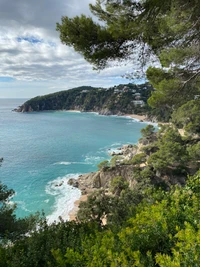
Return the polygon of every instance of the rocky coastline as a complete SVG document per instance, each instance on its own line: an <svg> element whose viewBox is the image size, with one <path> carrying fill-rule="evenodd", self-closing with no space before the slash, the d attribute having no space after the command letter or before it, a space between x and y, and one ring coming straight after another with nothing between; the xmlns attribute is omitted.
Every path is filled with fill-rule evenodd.
<svg viewBox="0 0 200 267"><path fill-rule="evenodd" d="M109 192L110 184L113 179L118 176L126 177L126 179L129 183L131 188L134 186L134 182L132 181L133 173L134 173L132 165L121 165L119 161L119 164L108 169L104 168L95 172L88 173L79 175L78 179L73 178L69 179L68 184L73 187L78 188L81 192L81 197L74 202L74 207L69 213L69 220L76 220L76 215L78 211L80 202L82 201L86 201L89 195L94 192L98 190L103 189ZM121 156L123 160L128 160L138 153L138 147L134 145L128 144L118 148L115 152L110 152L110 156L117 156L117 155Z"/></svg>
<svg viewBox="0 0 200 267"><path fill-rule="evenodd" d="M94 192L98 190L104 190L111 195L110 189L111 181L115 178L120 176L124 178L128 183L130 188L134 188L137 182L134 178L133 180L134 172L134 165L130 163L131 159L136 155L142 152L142 149L145 145L139 142L137 145L133 145L129 144L123 146L119 148L115 151L110 153L110 155L120 159L116 160L114 165L109 167L104 167L97 171L80 175L77 179L71 178L68 182L68 184L79 189L81 192L81 196L79 200L75 201L74 208L70 211L69 216L70 220L75 220L79 207L80 201L86 201L89 195ZM165 184L166 188L176 184L183 185L185 182L185 176L165 175L163 176L158 173L153 177L152 184ZM139 165L141 170L147 167L146 162Z"/></svg>

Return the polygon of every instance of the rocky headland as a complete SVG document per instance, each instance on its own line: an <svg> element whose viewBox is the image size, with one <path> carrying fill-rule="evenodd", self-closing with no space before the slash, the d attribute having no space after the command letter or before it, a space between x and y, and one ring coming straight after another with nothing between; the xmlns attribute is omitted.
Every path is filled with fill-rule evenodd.
<svg viewBox="0 0 200 267"><path fill-rule="evenodd" d="M153 89L151 85L147 83L139 85L134 84L120 85L108 88L97 88L86 86L76 88L42 96L38 96L27 101L13 111L20 112L50 111L63 110L77 110L83 112L96 112L102 115L111 115L140 114L145 114L147 109L147 101Z"/></svg>
<svg viewBox="0 0 200 267"><path fill-rule="evenodd" d="M136 162L134 159L136 158L144 152L144 148L149 146L149 139L147 143L144 139L141 139L137 145L133 145L129 144L125 145L109 153L113 156L107 166L105 166L98 170L98 171L80 175L77 179L70 179L68 182L70 185L78 188L81 190L82 194L81 198L75 202L75 207L70 213L70 219L75 219L78 208L81 201L86 201L88 196L92 193L99 190L104 190L107 194L111 194L111 184L113 180L117 177L122 177L129 185L132 189L137 186L137 184L141 182L136 176L136 172L140 171L147 170L149 167L146 161L140 162ZM170 188L171 185L184 185L187 177L185 174L181 175L176 175L170 168L166 173L162 173L157 171L153 173L149 176L151 184L155 186L160 186L166 188ZM151 138L151 142L156 140L156 134L153 134Z"/></svg>

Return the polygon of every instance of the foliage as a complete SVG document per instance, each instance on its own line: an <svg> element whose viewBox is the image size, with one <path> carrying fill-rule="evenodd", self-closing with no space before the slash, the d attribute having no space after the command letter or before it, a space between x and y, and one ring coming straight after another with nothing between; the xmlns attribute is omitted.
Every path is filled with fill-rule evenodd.
<svg viewBox="0 0 200 267"><path fill-rule="evenodd" d="M155 129L156 128L152 125L150 124L149 123L146 127L141 130L142 137L144 138L148 138L154 133Z"/></svg>
<svg viewBox="0 0 200 267"><path fill-rule="evenodd" d="M89 237L93 239L92 236L95 236L95 232L97 231L97 228L100 233L102 229L99 229L97 224L93 223L84 224L84 223L77 224L76 222L67 222L61 221L57 224L55 223L48 225L45 219L40 222L37 232L36 231L29 236L16 242L12 246L8 246L6 250L2 252L2 257L4 256L9 267L49 267L57 266L54 259L52 252L54 250L59 249L63 256L65 254L66 248L76 250L74 249L79 249L80 253L82 249L82 242ZM3 258L1 263L0 260L0 265L3 266Z"/></svg>
<svg viewBox="0 0 200 267"><path fill-rule="evenodd" d="M200 258L200 229L197 230L192 226L188 223L185 223L185 229L180 230L176 235L177 241L175 245L172 249L172 256L170 255L162 254L160 253L156 255L156 260L157 264L161 267L192 266L199 266Z"/></svg>
<svg viewBox="0 0 200 267"><path fill-rule="evenodd" d="M152 87L147 83L139 85L131 84L124 85L120 85L106 89L107 88L96 88L88 86L84 86L68 90L46 95L33 98L25 102L17 111L29 112L32 111L57 110L76 110L85 111L106 112L106 114L120 114L119 113L129 114L133 113L138 114L142 114L146 112L147 108L147 100L151 93ZM144 106L135 105L131 102L135 100L135 96L132 90L134 90L140 94L140 99L144 101ZM127 88L124 92L124 87Z"/></svg>
<svg viewBox="0 0 200 267"><path fill-rule="evenodd" d="M54 267L69 266L74 267L81 266L85 267L98 266L119 266L123 267L130 266L141 266L145 267L166 266L198 266L199 260L199 224L200 220L199 207L200 199L199 188L200 174L198 171L195 176L188 177L188 182L184 188L174 187L168 192L153 189L153 191L149 192L146 199L141 202L129 188L122 190L121 194L112 200L113 205L109 205L112 212L112 216L108 215L108 224L104 227L100 226L99 221L95 224L96 214L94 220L86 223L68 222L61 221L57 224L48 225L45 219L41 221L37 231L31 233L31 235L17 241L11 246L4 247L0 246L0 265L4 267ZM101 206L97 196L91 200ZM110 201L101 202L106 204L104 210ZM105 198L105 195L101 193L101 197Z"/></svg>
<svg viewBox="0 0 200 267"><path fill-rule="evenodd" d="M134 165L139 165L146 162L146 154L144 153L138 153L140 154L136 154L131 160L131 163Z"/></svg>
<svg viewBox="0 0 200 267"><path fill-rule="evenodd" d="M189 156L189 157L193 164L199 164L200 158L200 142L198 142L198 143L190 146L189 145L187 149Z"/></svg>
<svg viewBox="0 0 200 267"><path fill-rule="evenodd" d="M57 29L60 33L60 38L63 43L74 48L78 52L83 55L86 60L91 63L98 69L102 69L109 65L113 60L123 61L137 59L137 65L144 67L147 63L156 61L158 67L150 66L146 73L147 78L156 90L155 90L147 103L155 109L149 112L165 120L169 120L174 110L183 105L188 101L193 100L195 95L199 95L200 88L199 85L200 78L199 59L199 30L200 24L198 11L200 7L199 1L195 0L187 2L180 0L160 1L148 0L140 1L96 0L96 4L90 4L91 13L101 22L97 23L93 19L83 16L71 18L63 17L61 24L57 23Z"/></svg>
<svg viewBox="0 0 200 267"><path fill-rule="evenodd" d="M77 214L77 219L80 221L88 222L89 221L95 221L99 223L101 226L103 220L108 213L109 215L110 209L110 208L112 205L112 197L106 194L105 191L101 190L97 190L99 191L94 192L90 195L88 197L87 201L83 202L80 203L79 208L80 208Z"/></svg>
<svg viewBox="0 0 200 267"><path fill-rule="evenodd" d="M121 165L123 161L123 157L122 157L118 155L114 156L113 156L110 161L110 166L113 167L117 165L119 165L119 162Z"/></svg>
<svg viewBox="0 0 200 267"><path fill-rule="evenodd" d="M16 205L9 204L9 200L14 194L14 190L8 188L7 186L0 183L0 239L3 241L8 242L6 241L11 240L13 241L19 238L20 238L26 234L30 231L34 230L39 219L39 214L29 216L22 219L18 219L15 214Z"/></svg>
<svg viewBox="0 0 200 267"><path fill-rule="evenodd" d="M200 123L199 125L200 117L200 100L192 100L183 105L174 112L172 116L172 121L180 128L184 128L184 129L188 134L192 135L196 134L200 134Z"/></svg>
<svg viewBox="0 0 200 267"><path fill-rule="evenodd" d="M155 185L158 177L166 178L167 174L174 172L185 177L187 172L192 165L199 168L199 131L199 100L195 98L199 93L199 58L199 17L200 1L171 0L167 1L155 0L134 1L130 0L96 0L96 4L90 6L92 12L102 23L98 23L83 15L75 18L62 17L62 24L57 24L57 28L60 32L62 42L73 47L91 63L100 69L104 68L110 60L123 60L130 59L135 51L139 49L139 58L141 65L145 66L145 61L152 55L160 64L160 68L149 67L146 74L151 83L155 88L148 102L153 108L150 112L152 116L157 114L165 119L172 117L172 122L179 127L183 127L190 137L182 137L174 125L165 125L161 127L156 137L141 154L136 155L132 160L134 171L134 176L131 181L132 187L127 187L126 179L117 176L111 183L114 195L110 195L104 191L98 191L88 197L87 201L80 204L80 209L77 215L79 222L61 222L57 224L48 225L45 219L41 220L37 231L29 232L29 236L25 236L18 233L19 240L14 239L12 246L0 246L0 265L7 267L62 267L66 266L75 267L81 266L86 267L102 266L119 267L133 266L137 267L188 266L199 266L200 258L200 170L194 176L188 176L185 187L175 186L167 187L168 191ZM133 110L130 104L130 94L122 93L118 103L118 96L114 94L114 88L108 91L89 88L82 88L35 98L25 104L24 110L73 109L75 104L83 110L90 111L95 105L99 108L108 108L111 112ZM11 225L17 225L13 214L14 208L7 206L6 200L14 192L1 185L0 189L2 219L11 218ZM143 137L148 139L155 135L152 125L142 131ZM9 236L16 235L11 226L1 232L4 238L6 230ZM107 221L106 226L101 225L103 218ZM141 164L147 161L147 166L142 168ZM107 166L108 162L104 162L102 167ZM89 90L85 94L82 90Z"/></svg>
<svg viewBox="0 0 200 267"><path fill-rule="evenodd" d="M151 154L147 162L151 166L156 170L163 172L166 172L167 169L174 166L176 167L179 166L184 166L187 161L188 157L186 149L186 147L177 129L176 129L172 127L168 127L165 131L165 132L161 134L156 144L158 149L156 152Z"/></svg>
<svg viewBox="0 0 200 267"><path fill-rule="evenodd" d="M121 194L122 190L126 190L129 186L129 184L126 180L125 182L125 179L121 177L123 176L117 176L119 177L115 177L111 182L111 186L110 184L111 190L111 191L114 195L119 196Z"/></svg>
<svg viewBox="0 0 200 267"><path fill-rule="evenodd" d="M108 160L103 160L105 161L100 162L97 166L99 170L104 169L104 170L108 168L109 166L110 165Z"/></svg>
<svg viewBox="0 0 200 267"><path fill-rule="evenodd" d="M58 253L54 254L55 259L63 264L58 266L65 266L64 264L72 264L69 266L77 266L81 263L82 266L139 266L147 267L164 266L187 266L190 262L194 266L198 266L199 256L199 234L199 195L194 192L190 186L186 186L185 189L179 188L173 188L171 192L163 193L160 201L156 200L156 195L153 203L146 201L138 206L135 213L132 214L132 218L128 220L127 224L114 231L105 228L102 232L96 235L94 239L90 238L82 243L82 253L77 249L75 250L67 249L65 255ZM191 177L190 182L196 183L197 180ZM159 191L159 198L161 195ZM180 265L186 263L187 265Z"/></svg>

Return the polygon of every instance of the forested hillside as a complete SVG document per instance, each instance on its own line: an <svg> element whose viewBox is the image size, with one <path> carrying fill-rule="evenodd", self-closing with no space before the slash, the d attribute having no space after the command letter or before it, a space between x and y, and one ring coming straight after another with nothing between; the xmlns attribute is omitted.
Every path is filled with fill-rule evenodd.
<svg viewBox="0 0 200 267"><path fill-rule="evenodd" d="M16 110L22 112L38 111L51 110L69 110L92 111L98 112L101 114L109 115L114 114L130 114L134 113L136 114L140 113L141 114L146 113L149 109L147 104L147 100L151 94L151 92L153 89L151 85L147 83L146 84L136 85L130 83L126 85L120 85L109 88L96 88L84 86L43 96L39 96L29 100Z"/></svg>
<svg viewBox="0 0 200 267"><path fill-rule="evenodd" d="M28 235L16 228L15 219L12 227L1 228L0 266L5 267L106 267L196 267L200 266L200 129L200 42L200 20L199 16L200 0L171 0L165 1L146 0L142 1L126 0L96 0L95 5L89 5L96 20L84 15L72 18L62 17L62 23L57 25L61 40L66 45L71 46L98 69L104 69L111 60L129 60L138 55L138 61L143 68L152 55L161 67L149 67L146 72L146 76L151 84L155 89L148 100L149 105L153 108L154 115L167 114L170 124L160 126L160 130L156 133L151 125L142 130L142 138L135 149L136 153L130 158L125 160L117 156L109 162L104 162L99 165L100 171L109 172L117 168L121 170L126 165L133 170L133 177L119 176L109 181L109 187L97 190L84 202L80 205L77 221L73 222L62 222L49 226L43 216L37 224L37 231L29 231ZM12 219L12 212L5 201L11 193L4 187L0 187L0 201L4 201L0 212L9 211L9 217L2 216L2 220L8 218L4 225Z"/></svg>

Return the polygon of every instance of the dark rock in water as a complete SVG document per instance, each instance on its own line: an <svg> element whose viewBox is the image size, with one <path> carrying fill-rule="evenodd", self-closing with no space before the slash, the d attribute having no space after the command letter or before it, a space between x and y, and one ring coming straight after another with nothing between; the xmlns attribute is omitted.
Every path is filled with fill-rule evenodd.
<svg viewBox="0 0 200 267"><path fill-rule="evenodd" d="M79 184L77 180L73 178L71 178L70 180L69 178L68 184L74 187L78 188L79 186Z"/></svg>
<svg viewBox="0 0 200 267"><path fill-rule="evenodd" d="M3 160L3 157L0 158L0 164Z"/></svg>
<svg viewBox="0 0 200 267"><path fill-rule="evenodd" d="M122 155L124 154L120 151L112 151L110 154L111 156Z"/></svg>

